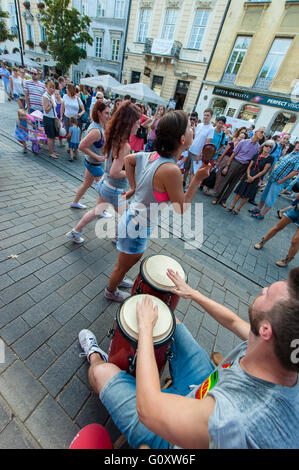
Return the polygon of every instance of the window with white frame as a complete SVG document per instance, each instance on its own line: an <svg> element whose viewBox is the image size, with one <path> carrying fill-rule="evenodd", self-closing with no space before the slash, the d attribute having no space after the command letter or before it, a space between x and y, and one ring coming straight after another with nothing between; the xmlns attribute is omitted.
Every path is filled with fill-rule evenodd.
<svg viewBox="0 0 299 470"><path fill-rule="evenodd" d="M96 36L95 39L95 57L100 58L102 57L103 49L103 36Z"/></svg>
<svg viewBox="0 0 299 470"><path fill-rule="evenodd" d="M33 38L32 25L28 23L27 22L26 28L27 26L27 40L30 41L34 42Z"/></svg>
<svg viewBox="0 0 299 470"><path fill-rule="evenodd" d="M121 19L125 17L125 12L126 0L116 0L115 3L115 10L114 17L117 18Z"/></svg>
<svg viewBox="0 0 299 470"><path fill-rule="evenodd" d="M208 21L209 14L209 10L208 10L201 9L196 11L196 13L191 33L188 46L190 49L194 49L199 50L200 48L205 31L206 26Z"/></svg>
<svg viewBox="0 0 299 470"><path fill-rule="evenodd" d="M228 74L237 75L245 56L248 49L251 41L251 37L247 36L238 36L235 42L234 47L230 56L226 69L225 73Z"/></svg>
<svg viewBox="0 0 299 470"><path fill-rule="evenodd" d="M96 16L99 17L104 17L105 15L106 1L104 0L97 0L97 12Z"/></svg>
<svg viewBox="0 0 299 470"><path fill-rule="evenodd" d="M166 12L163 29L162 32L162 39L169 40L173 40L174 38L175 28L178 14L178 10L176 9L168 9Z"/></svg>
<svg viewBox="0 0 299 470"><path fill-rule="evenodd" d="M112 55L111 57L112 61L119 61L120 59L120 47L121 39L118 37L112 37Z"/></svg>
<svg viewBox="0 0 299 470"><path fill-rule="evenodd" d="M14 3L10 3L9 6L10 25L12 27L17 26L17 18L16 11Z"/></svg>
<svg viewBox="0 0 299 470"><path fill-rule="evenodd" d="M84 17L85 16L88 14L88 7L87 0L81 0L81 13Z"/></svg>
<svg viewBox="0 0 299 470"><path fill-rule="evenodd" d="M138 29L137 42L141 43L145 43L148 33L150 19L151 11L150 9L142 9L140 12L139 26Z"/></svg>
<svg viewBox="0 0 299 470"><path fill-rule="evenodd" d="M264 78L269 80L273 80L280 67L283 60L289 49L292 39L286 38L278 38L274 40L274 41L266 59L259 74L259 78Z"/></svg>

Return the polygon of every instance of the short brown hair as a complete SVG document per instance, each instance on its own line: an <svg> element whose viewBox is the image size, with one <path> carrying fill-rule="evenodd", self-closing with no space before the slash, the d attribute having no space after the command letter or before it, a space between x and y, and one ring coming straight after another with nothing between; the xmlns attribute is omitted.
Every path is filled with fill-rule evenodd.
<svg viewBox="0 0 299 470"><path fill-rule="evenodd" d="M162 117L158 124L156 132L156 138L154 142L154 147L157 151L160 156L166 158L171 158L180 145L180 139L186 132L189 120L187 113L183 111L175 111L168 113Z"/></svg>
<svg viewBox="0 0 299 470"><path fill-rule="evenodd" d="M204 113L210 113L212 117L213 115L213 109L212 108L208 108L206 109L205 109Z"/></svg>
<svg viewBox="0 0 299 470"><path fill-rule="evenodd" d="M257 314L252 321L252 307L250 308L251 330L255 336L259 336L259 325L261 321L266 320L271 324L274 338L274 351L277 358L283 367L287 370L299 373L299 361L296 363L292 361L292 354L294 351L294 347L292 344L294 340L299 340L299 267L290 270L288 281L288 298L284 298L275 302L274 306L267 312L264 311Z"/></svg>

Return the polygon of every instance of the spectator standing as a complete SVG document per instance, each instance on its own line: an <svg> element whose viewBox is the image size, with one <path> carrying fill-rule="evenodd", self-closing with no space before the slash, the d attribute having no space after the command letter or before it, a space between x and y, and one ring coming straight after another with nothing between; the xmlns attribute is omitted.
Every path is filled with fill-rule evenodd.
<svg viewBox="0 0 299 470"><path fill-rule="evenodd" d="M193 165L195 161L199 162L200 157L202 149L206 144L211 143L212 139L214 135L214 128L211 121L213 114L213 110L209 108L204 111L203 119L203 123L198 124L195 129L194 136L194 140L188 152L188 156L185 162L184 167L184 175L183 184L185 188L187 180L190 171L190 178L194 175L194 170Z"/></svg>
<svg viewBox="0 0 299 470"><path fill-rule="evenodd" d="M261 127L255 131L253 138L241 141L234 150L225 167L222 171L222 175L226 176L220 185L212 204L220 203L224 207L226 207L226 201L232 192L236 184L245 173L249 164L252 159L259 151L259 142L265 132L265 128Z"/></svg>
<svg viewBox="0 0 299 470"><path fill-rule="evenodd" d="M58 159L58 155L54 151L55 138L57 137L57 132L55 126L55 119L57 116L56 112L55 91L55 86L54 82L50 79L46 83L46 91L43 96L43 120L45 132L48 138L48 142L49 156L54 159Z"/></svg>
<svg viewBox="0 0 299 470"><path fill-rule="evenodd" d="M156 132L158 124L160 120L165 114L166 111L164 106L160 106L157 111L152 121L150 126L151 128L148 139L147 146L147 151L151 152L154 150L153 145L153 143L156 137Z"/></svg>
<svg viewBox="0 0 299 470"><path fill-rule="evenodd" d="M9 76L10 78L10 73L8 69L4 63L2 62L0 62L0 76L2 80L5 92L6 92L8 99L8 101L11 101L12 97L11 96L10 85Z"/></svg>
<svg viewBox="0 0 299 470"><path fill-rule="evenodd" d="M71 117L70 120L70 125L68 137L69 141L70 156L69 161L72 162L74 158L77 159L79 145L80 143L80 129L78 126L77 118L75 117Z"/></svg>
<svg viewBox="0 0 299 470"><path fill-rule="evenodd" d="M262 194L261 200L258 208L250 211L253 217L259 220L263 220L265 216L275 204L278 197L281 192L288 184L288 183L293 177L298 175L299 169L299 142L297 142L294 151L290 154L282 158L280 162L275 167L271 173L266 186Z"/></svg>
<svg viewBox="0 0 299 470"><path fill-rule="evenodd" d="M68 136L70 124L70 118L73 116L79 118L85 113L85 109L81 99L76 96L76 90L74 84L67 84L67 93L63 96L62 100L61 113L61 120L63 120L64 126ZM78 120L80 129L81 129L82 125Z"/></svg>
<svg viewBox="0 0 299 470"><path fill-rule="evenodd" d="M271 167L274 167L277 163L280 158L281 158L283 151L288 144L289 142L290 136L291 135L286 133L284 135L277 139L277 141L271 153L274 159L273 166Z"/></svg>
<svg viewBox="0 0 299 470"><path fill-rule="evenodd" d="M145 108L143 104L137 104L138 108L141 110L142 114L140 120L140 125L138 130L137 131L136 135L131 134L129 141L132 153L137 153L144 150L144 147L145 141L147 137L147 128L151 121L151 119L147 117L145 113L144 114Z"/></svg>
<svg viewBox="0 0 299 470"><path fill-rule="evenodd" d="M25 81L24 86L25 100L27 105L27 109L29 113L31 113L37 110L42 112L44 111L43 106L43 96L46 92L46 88L44 84L39 81L39 75L37 69L32 68L31 71L31 79Z"/></svg>
<svg viewBox="0 0 299 470"><path fill-rule="evenodd" d="M251 125L248 131L249 138L251 139L254 135L254 133L255 125Z"/></svg>
<svg viewBox="0 0 299 470"><path fill-rule="evenodd" d="M9 77L11 94L14 98L18 104L19 108L24 108L23 104L25 95L24 94L23 80L19 74L17 67L13 67L12 71L12 75Z"/></svg>
<svg viewBox="0 0 299 470"><path fill-rule="evenodd" d="M23 153L27 153L28 130L28 122L25 109L19 108L18 111L18 118L17 120L15 129L14 136L23 146Z"/></svg>

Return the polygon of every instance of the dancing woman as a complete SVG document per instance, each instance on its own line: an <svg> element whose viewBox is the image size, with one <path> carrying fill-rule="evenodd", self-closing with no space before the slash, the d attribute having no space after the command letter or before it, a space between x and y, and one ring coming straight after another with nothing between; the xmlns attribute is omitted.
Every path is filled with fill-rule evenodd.
<svg viewBox="0 0 299 470"><path fill-rule="evenodd" d="M96 102L93 108L92 115L93 122L92 122L87 131L87 135L81 142L78 149L85 154L84 164L86 168L83 184L79 188L73 201L70 205L70 207L80 209L86 209L86 206L79 203L80 200L94 181L98 181L104 175L103 164L105 157L102 152L104 144L104 129L110 118L110 109L105 103Z"/></svg>
<svg viewBox="0 0 299 470"><path fill-rule="evenodd" d="M122 216L118 228L117 249L119 253L116 265L111 275L108 287L105 291L105 297L110 300L121 302L130 295L118 289L128 271L139 261L146 250L147 241L157 224L159 203L169 201L175 205L175 209L181 214L185 212L194 198L197 189L202 180L208 176L210 171L210 165L203 165L194 176L188 189L184 194L181 173L176 163L184 150L190 147L193 139L193 132L187 114L182 111L175 111L166 115L161 119L157 128L157 134L155 145L157 152L151 153L142 152L127 156L125 160L126 172L131 189L126 194L127 199L134 195L133 200L126 211Z"/></svg>
<svg viewBox="0 0 299 470"><path fill-rule="evenodd" d="M99 194L96 207L87 213L83 217L73 230L66 235L69 239L78 244L83 243L84 239L81 236L83 228L101 214L108 204L105 203L110 203L118 213L122 214L126 208L126 200L122 199L122 194L128 190L128 183L124 166L124 159L131 151L129 143L130 135L136 133L139 126L139 122L141 113L137 106L129 101L125 101L116 111L107 126L105 133L105 143L102 149L102 153L106 156L105 165L105 174L97 186L97 190Z"/></svg>

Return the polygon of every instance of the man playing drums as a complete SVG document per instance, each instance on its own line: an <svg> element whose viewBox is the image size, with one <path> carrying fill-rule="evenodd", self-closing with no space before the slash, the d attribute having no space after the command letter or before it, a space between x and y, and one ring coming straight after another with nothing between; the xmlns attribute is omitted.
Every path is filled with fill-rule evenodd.
<svg viewBox="0 0 299 470"><path fill-rule="evenodd" d="M167 273L176 286L175 292L182 297L194 300L222 325L244 341L226 357L216 369L205 352L196 342L183 324L178 322L171 348L173 356L169 363L173 382L169 389L161 391L158 371L155 359L152 337L158 311L147 295L137 307L137 318L139 330L136 378L110 363L106 363L107 355L98 347L95 336L88 330L81 331L79 335L80 344L90 363L89 378L91 386L100 397L116 425L125 436L132 447L137 448L143 444L155 449L179 447L184 448L297 448L299 431L299 384L298 379L299 363L299 267L290 271L288 280L278 282L264 289L249 308L249 323L245 322L230 310L189 287L173 270Z"/></svg>

